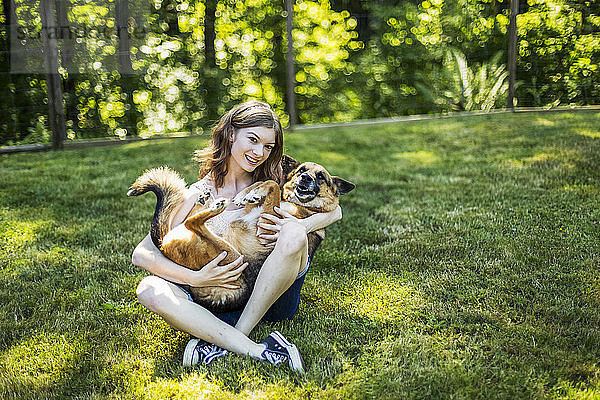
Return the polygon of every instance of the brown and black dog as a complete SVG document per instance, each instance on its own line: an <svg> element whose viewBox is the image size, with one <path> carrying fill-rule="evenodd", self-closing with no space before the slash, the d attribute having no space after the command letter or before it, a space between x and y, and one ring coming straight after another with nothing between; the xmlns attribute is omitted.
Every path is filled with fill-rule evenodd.
<svg viewBox="0 0 600 400"><path fill-rule="evenodd" d="M242 254L248 265L236 282L238 289L228 289L221 287L187 287L194 301L217 313L241 308L251 294L259 270L272 249L261 244L257 237L257 224L261 213L275 214L273 207L280 207L298 218L304 218L316 213L333 211L339 204L339 196L354 190L355 184L331 175L319 164L309 162L301 164L292 158L285 155L282 163L286 178L282 190L275 181L258 182L241 191L233 200L236 205L245 207L240 217L232 222L223 237L216 236L205 224L207 220L223 212L230 202L226 199L210 200L210 188L203 190L189 218L182 224L170 231L170 223L175 210L183 201L186 184L176 172L164 167L149 170L137 179L128 192L128 196L137 196L152 190L157 195L157 203L151 226L151 239L166 257L179 264L194 270L200 269L223 251L227 251L227 256L221 264L231 263ZM308 234L308 250L311 258L324 236L324 230Z"/></svg>

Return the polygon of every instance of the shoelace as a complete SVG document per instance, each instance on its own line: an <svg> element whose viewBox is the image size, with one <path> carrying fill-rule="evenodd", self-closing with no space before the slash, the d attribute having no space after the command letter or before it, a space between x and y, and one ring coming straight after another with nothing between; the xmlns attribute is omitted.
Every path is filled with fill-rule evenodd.
<svg viewBox="0 0 600 400"><path fill-rule="evenodd" d="M213 344L206 345L197 347L198 352L204 354L202 361L204 364L208 364L215 358L223 355L227 355L228 351L217 346Z"/></svg>
<svg viewBox="0 0 600 400"><path fill-rule="evenodd" d="M269 362L276 365L283 362L287 361L288 357L285 355L273 352L265 351L263 354L264 358Z"/></svg>
<svg viewBox="0 0 600 400"><path fill-rule="evenodd" d="M211 344L210 345L198 346L197 349L198 351L206 356L207 356L211 353L216 350L216 346Z"/></svg>

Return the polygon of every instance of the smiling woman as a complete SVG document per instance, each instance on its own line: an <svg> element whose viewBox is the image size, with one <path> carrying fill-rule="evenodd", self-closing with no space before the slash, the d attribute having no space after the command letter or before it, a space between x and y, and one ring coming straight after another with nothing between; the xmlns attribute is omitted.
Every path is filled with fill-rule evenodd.
<svg viewBox="0 0 600 400"><path fill-rule="evenodd" d="M206 148L195 152L194 159L202 163L199 176L200 179L208 175L213 179L217 188L224 186L224 179L229 171L229 158L233 150L237 138L243 139L238 145L248 142L255 141L269 147L269 154L265 157L264 162L258 163L248 172L252 177L252 183L270 179L280 182L282 178L281 161L283 154L283 134L281 124L277 116L267 104L256 101L250 101L237 106L224 115L215 127L213 131L211 144ZM258 159L257 154L251 154L250 162ZM272 131L273 135L266 131Z"/></svg>
<svg viewBox="0 0 600 400"><path fill-rule="evenodd" d="M256 232L259 244L274 249L262 264L249 298L242 309L219 313L194 302L189 287L221 287L225 289L238 289L236 282L248 264L242 257L230 256L223 252L198 270L192 270L177 264L164 256L149 235L135 249L132 258L133 264L143 267L154 275L142 279L136 291L139 301L150 310L158 314L170 325L195 337L190 340L184 352L183 363L187 367L198 363L207 364L230 351L275 364L286 363L294 370L303 371L303 361L297 348L276 330L261 343L256 343L247 336L260 321L274 322L290 318L298 311L301 287L310 264L307 234L321 229L341 218L339 205L334 211L319 213L300 219L283 210L275 209L281 218L270 216L267 231ZM195 154L195 158L201 162L200 179L183 194L183 201L169 215L171 232L185 230L184 221L189 217L199 215L195 206L201 195L210 202L218 196L231 199L254 183L271 180L281 187L283 179L282 157L283 153L283 134L279 120L268 104L252 101L237 106L224 115L213 130L211 145ZM243 209L231 204L228 209L208 221L213 235L222 235ZM223 261L229 264L218 265Z"/></svg>

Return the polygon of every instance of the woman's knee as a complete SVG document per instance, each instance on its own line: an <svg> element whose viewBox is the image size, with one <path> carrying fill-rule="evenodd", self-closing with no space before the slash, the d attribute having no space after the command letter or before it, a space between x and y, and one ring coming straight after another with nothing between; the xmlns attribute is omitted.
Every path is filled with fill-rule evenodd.
<svg viewBox="0 0 600 400"><path fill-rule="evenodd" d="M160 313L166 306L169 301L167 293L168 293L168 283L162 278L155 276L147 276L141 280L136 289L136 294L140 303L150 310L156 313Z"/></svg>
<svg viewBox="0 0 600 400"><path fill-rule="evenodd" d="M277 245L279 247L279 251L286 255L302 254L308 246L307 235L306 229L300 223L290 222L282 226L278 240Z"/></svg>

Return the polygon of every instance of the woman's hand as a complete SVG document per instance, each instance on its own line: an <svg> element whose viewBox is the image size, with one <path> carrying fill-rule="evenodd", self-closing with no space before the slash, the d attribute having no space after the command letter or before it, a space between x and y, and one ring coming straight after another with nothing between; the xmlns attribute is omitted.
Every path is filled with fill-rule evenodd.
<svg viewBox="0 0 600 400"><path fill-rule="evenodd" d="M274 247L279 235L282 226L290 222L294 222L304 226L303 219L298 218L276 206L274 210L280 217L271 214L263 213L259 219L257 235L259 239L259 242L267 247ZM272 231L272 233L266 233L266 231Z"/></svg>
<svg viewBox="0 0 600 400"><path fill-rule="evenodd" d="M240 276L242 272L248 265L248 263L243 263L243 255L229 264L219 265L219 263L227 256L227 252L224 251L207 264L201 269L197 271L193 271L190 280L189 285L196 287L201 287L216 286L228 289L238 289L241 285L234 283Z"/></svg>

